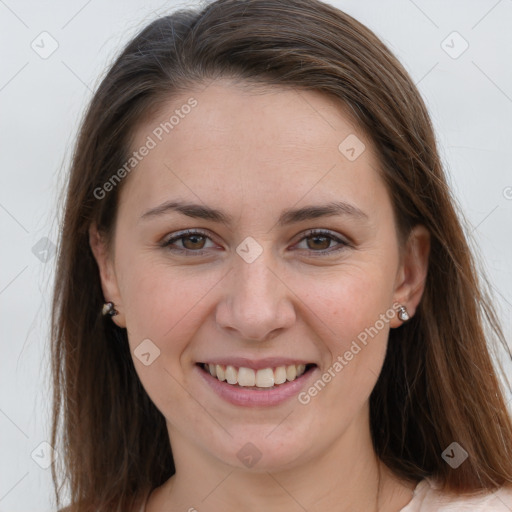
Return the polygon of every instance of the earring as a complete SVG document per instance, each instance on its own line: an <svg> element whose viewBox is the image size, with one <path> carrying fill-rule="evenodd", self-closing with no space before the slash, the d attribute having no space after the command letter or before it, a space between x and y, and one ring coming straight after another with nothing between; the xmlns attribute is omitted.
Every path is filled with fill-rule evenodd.
<svg viewBox="0 0 512 512"><path fill-rule="evenodd" d="M105 302L102 308L102 312L103 316L115 316L119 313L118 312L115 308L113 302Z"/></svg>
<svg viewBox="0 0 512 512"><path fill-rule="evenodd" d="M400 306L398 310L398 317L401 321L405 322L405 321L409 320L410 317L405 306Z"/></svg>

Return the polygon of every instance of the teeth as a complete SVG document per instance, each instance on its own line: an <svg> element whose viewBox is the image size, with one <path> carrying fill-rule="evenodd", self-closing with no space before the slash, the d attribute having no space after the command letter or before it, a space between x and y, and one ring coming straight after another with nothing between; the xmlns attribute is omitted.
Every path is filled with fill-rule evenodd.
<svg viewBox="0 0 512 512"><path fill-rule="evenodd" d="M279 366L281 367L277 367L274 373L275 375L275 384L281 384L285 382L286 382L287 378L286 367L284 366Z"/></svg>
<svg viewBox="0 0 512 512"><path fill-rule="evenodd" d="M238 376L237 380L239 385L246 387L255 386L255 379L256 381L255 371L252 369L241 367L238 371Z"/></svg>
<svg viewBox="0 0 512 512"><path fill-rule="evenodd" d="M214 377L221 381L226 381L230 384L245 387L270 388L288 381L292 381L301 376L305 371L305 364L282 366L271 368L260 369L256 371L250 368L243 367L237 368L231 365L226 366L210 364L205 363L202 367Z"/></svg>
<svg viewBox="0 0 512 512"><path fill-rule="evenodd" d="M267 368L265 369L260 369L256 372L255 383L256 387L264 388L273 387L275 382L275 377L274 372L272 368Z"/></svg>
<svg viewBox="0 0 512 512"><path fill-rule="evenodd" d="M233 366L229 365L226 368L225 373L226 379L229 384L237 384L238 371L237 373L237 371Z"/></svg>
<svg viewBox="0 0 512 512"><path fill-rule="evenodd" d="M295 379L297 375L297 369L295 365L289 365L291 366L287 366L286 371L287 380L290 381L296 380Z"/></svg>
<svg viewBox="0 0 512 512"><path fill-rule="evenodd" d="M216 371L216 376L220 381L224 381L226 380L225 371L223 367L219 365L215 365Z"/></svg>

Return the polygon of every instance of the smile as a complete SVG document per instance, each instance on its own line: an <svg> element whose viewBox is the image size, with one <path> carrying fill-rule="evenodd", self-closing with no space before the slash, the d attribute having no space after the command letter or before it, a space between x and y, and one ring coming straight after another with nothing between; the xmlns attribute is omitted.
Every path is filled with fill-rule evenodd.
<svg viewBox="0 0 512 512"><path fill-rule="evenodd" d="M253 389L269 389L295 380L305 373L314 364L294 364L283 366L264 368L256 370L246 367L237 367L230 365L226 365L203 363L200 366L211 375L221 382L226 382L231 385Z"/></svg>
<svg viewBox="0 0 512 512"><path fill-rule="evenodd" d="M286 365L274 362L280 366L275 366L270 362L259 361L252 364L260 368L250 368L246 366L230 364L226 360L213 363L196 363L194 368L201 382L205 384L208 389L221 399L237 406L252 407L263 407L276 406L297 396L321 371L316 364L306 364L302 363L295 364L288 360ZM245 364L250 364L250 361L246 360Z"/></svg>

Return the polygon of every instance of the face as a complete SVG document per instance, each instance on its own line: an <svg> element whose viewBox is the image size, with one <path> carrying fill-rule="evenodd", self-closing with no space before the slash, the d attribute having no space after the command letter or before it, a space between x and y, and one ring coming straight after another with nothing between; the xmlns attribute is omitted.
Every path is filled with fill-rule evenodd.
<svg viewBox="0 0 512 512"><path fill-rule="evenodd" d="M379 163L370 141L339 105L319 93L276 88L255 90L220 80L170 100L157 117L138 127L132 149L153 145L128 176L121 191L112 253L107 254L93 227L90 241L100 266L105 299L113 301L120 314L112 319L127 330L134 364L144 388L167 421L172 446L178 442L198 456L242 468L249 467L247 456L259 458L257 470L283 468L306 462L335 444L347 430L368 430L368 399L383 364L389 330L401 326L392 304L405 304L412 316L419 301L426 269L427 235L417 227L404 250L400 250L390 198L378 171ZM238 378L242 386L222 381L206 372L199 363L219 363L218 378ZM172 120L167 134L161 124ZM286 383L276 384L283 376L287 370ZM234 373L227 365L243 369ZM304 374L294 380L294 370Z"/></svg>

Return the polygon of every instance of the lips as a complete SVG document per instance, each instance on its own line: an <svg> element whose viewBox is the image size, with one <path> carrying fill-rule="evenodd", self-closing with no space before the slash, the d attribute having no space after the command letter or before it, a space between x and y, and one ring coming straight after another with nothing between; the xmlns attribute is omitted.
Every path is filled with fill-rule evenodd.
<svg viewBox="0 0 512 512"><path fill-rule="evenodd" d="M300 364L304 366L303 373L290 380L286 379L282 384L276 383L276 374L283 370L278 370L279 366L256 369L247 367L237 367L232 365L220 365L216 363L197 363L194 369L199 381L202 382L220 398L236 406L251 407L263 407L276 406L295 397L311 382L318 377L320 370L316 364L305 364L299 361L299 364L287 365L286 369L292 365L296 371ZM242 385L238 383L239 377L245 385L253 380L243 380L248 378L247 373L252 378L247 370L254 372L255 383L263 384L263 387ZM222 381L217 377L221 377L224 368L224 379L228 375L233 384L229 384L227 380ZM258 371L264 372L260 374L259 379L267 378L256 382ZM221 375L217 376L217 366L221 366ZM210 372L210 364L212 368L214 375ZM293 376L293 370L291 370L290 378ZM270 385L273 377L274 383ZM242 376L239 375L242 368ZM233 370L227 369L231 366ZM236 380L232 378L236 375Z"/></svg>

